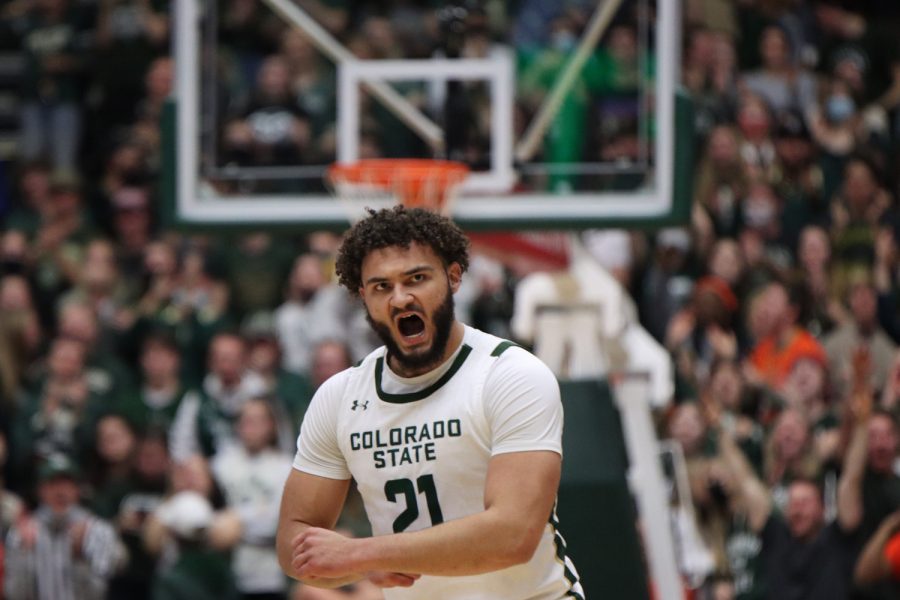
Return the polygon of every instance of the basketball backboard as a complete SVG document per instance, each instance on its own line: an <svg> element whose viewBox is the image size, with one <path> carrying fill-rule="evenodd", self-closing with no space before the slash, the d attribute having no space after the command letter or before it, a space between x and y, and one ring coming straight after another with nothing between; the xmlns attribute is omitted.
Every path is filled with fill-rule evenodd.
<svg viewBox="0 0 900 600"><path fill-rule="evenodd" d="M167 114L165 179L171 218L178 224L204 226L280 226L342 229L348 225L347 207L328 192L321 180L330 163L374 156L448 158L466 162L473 170L453 208L452 217L468 230L583 228L607 226L652 227L685 221L689 204L692 161L692 119L689 102L677 92L680 60L680 2L641 0L574 1L536 28L531 10L542 3L519 2L515 12L504 3L463 2L437 10L376 10L385 3L349 2L347 11L327 14L318 0L182 0L174 4L177 84L174 102ZM249 5L257 22L275 32L267 47L251 48L234 31L235 5ZM260 112L262 90L280 88L286 76L296 110ZM277 139L279 127L288 132L284 145Z"/></svg>

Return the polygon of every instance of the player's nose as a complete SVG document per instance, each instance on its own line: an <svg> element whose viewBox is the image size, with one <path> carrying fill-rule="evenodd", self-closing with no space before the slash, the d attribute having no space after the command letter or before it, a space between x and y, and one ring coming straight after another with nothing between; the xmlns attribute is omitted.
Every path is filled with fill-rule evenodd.
<svg viewBox="0 0 900 600"><path fill-rule="evenodd" d="M398 284L393 287L390 299L391 307L399 309L405 309L412 302L413 297L409 290L405 286Z"/></svg>

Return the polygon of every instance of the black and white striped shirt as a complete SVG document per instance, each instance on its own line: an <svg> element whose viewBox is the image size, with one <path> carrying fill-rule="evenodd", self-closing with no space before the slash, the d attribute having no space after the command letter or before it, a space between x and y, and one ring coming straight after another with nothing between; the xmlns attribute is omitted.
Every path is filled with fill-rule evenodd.
<svg viewBox="0 0 900 600"><path fill-rule="evenodd" d="M7 536L6 545L4 591L8 600L103 600L109 579L124 562L125 551L113 527L80 507L72 507L64 517L55 517L49 509L41 508L33 514L37 530L36 541L32 547L25 547L19 527L12 528ZM83 521L87 523L79 557L75 555L71 535L72 525Z"/></svg>

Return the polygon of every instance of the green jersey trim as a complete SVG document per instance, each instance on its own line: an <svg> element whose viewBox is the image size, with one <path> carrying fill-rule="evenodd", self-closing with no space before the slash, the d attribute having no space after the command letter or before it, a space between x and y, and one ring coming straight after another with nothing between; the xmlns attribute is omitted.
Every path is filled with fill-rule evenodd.
<svg viewBox="0 0 900 600"><path fill-rule="evenodd" d="M450 380L455 375L471 352L472 348L466 344L463 344L452 365L437 381L419 391L415 392L400 394L394 394L386 392L382 389L382 380L384 365L384 357L379 357L376 362L375 369L375 384L378 397L383 401L396 404L407 403L424 399L434 393Z"/></svg>
<svg viewBox="0 0 900 600"><path fill-rule="evenodd" d="M556 515L555 506L550 516L549 521L553 531L554 543L556 550L556 557L559 563L563 566L564 576L568 583L569 589L564 596L574 598L578 600L584 600L584 596L574 588L580 583L580 579L576 573L572 571L566 563L567 551L566 544L559 530L559 523Z"/></svg>
<svg viewBox="0 0 900 600"><path fill-rule="evenodd" d="M511 347L520 347L519 345L513 342L505 340L497 345L491 353L491 357L498 357Z"/></svg>

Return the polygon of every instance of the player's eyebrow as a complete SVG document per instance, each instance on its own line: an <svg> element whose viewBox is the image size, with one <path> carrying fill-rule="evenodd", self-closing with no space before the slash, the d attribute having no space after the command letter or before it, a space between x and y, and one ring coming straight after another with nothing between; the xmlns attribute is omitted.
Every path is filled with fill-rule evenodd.
<svg viewBox="0 0 900 600"><path fill-rule="evenodd" d="M401 276L409 276L419 272L427 271L431 272L435 271L435 267L426 264L415 266L403 272ZM388 281L388 278L384 277L374 276L367 279L363 284L367 286L373 283L378 283Z"/></svg>

